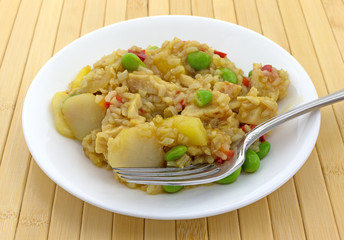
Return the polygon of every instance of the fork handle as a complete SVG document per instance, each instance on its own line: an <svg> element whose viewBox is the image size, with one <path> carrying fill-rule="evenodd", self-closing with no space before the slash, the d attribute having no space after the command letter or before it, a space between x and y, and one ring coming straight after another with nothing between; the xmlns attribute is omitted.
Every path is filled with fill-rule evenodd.
<svg viewBox="0 0 344 240"><path fill-rule="evenodd" d="M344 89L338 91L321 98L314 100L298 106L282 114L276 116L262 123L256 127L250 132L246 135L246 144L247 148L255 141L261 136L268 132L272 129L287 121L309 112L334 103L339 101L344 100Z"/></svg>

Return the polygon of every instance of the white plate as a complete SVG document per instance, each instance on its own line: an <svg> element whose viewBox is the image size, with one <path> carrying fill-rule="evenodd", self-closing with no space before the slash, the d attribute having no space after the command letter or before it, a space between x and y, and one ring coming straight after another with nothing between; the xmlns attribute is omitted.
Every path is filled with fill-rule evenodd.
<svg viewBox="0 0 344 240"><path fill-rule="evenodd" d="M139 217L155 219L186 219L210 216L234 210L254 202L274 191L294 175L305 162L313 148L318 135L320 120L320 112L314 112L288 122L274 130L268 138L272 145L272 149L268 156L261 163L260 169L255 174L242 174L235 183L228 185L220 185L204 186L182 191L176 194L163 194L151 196L139 190L130 189L114 180L110 171L96 167L85 157L80 143L62 136L55 131L50 104L54 92L65 90L81 68L86 65L91 64L103 56L119 48L126 49L134 45L145 48L150 44L159 46L166 40L171 40L175 37L185 40L195 40L206 43L218 50L228 53L228 57L247 74L252 67L253 62L268 64L288 70L291 82L287 97L278 105L281 111L302 102L316 99L317 95L311 80L299 63L286 51L270 40L248 29L226 22L207 18L184 16L159 16L126 21L97 30L73 42L59 52L45 64L32 83L27 94L23 109L23 129L27 144L36 162L51 179L68 192L89 203L116 213Z"/></svg>

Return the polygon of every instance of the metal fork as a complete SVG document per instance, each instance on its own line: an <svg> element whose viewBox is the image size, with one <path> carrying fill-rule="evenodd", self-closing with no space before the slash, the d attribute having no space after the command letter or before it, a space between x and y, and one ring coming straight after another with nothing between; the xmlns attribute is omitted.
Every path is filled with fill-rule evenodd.
<svg viewBox="0 0 344 240"><path fill-rule="evenodd" d="M275 127L287 121L309 112L339 101L344 100L344 89L341 90L316 100L311 101L294 108L284 113L270 119L262 123L246 134L233 146L234 154L232 160L228 160L221 164L216 163L208 164L193 165L183 168L113 168L116 173L124 180L128 182L140 184L163 185L194 185L210 183L221 179L229 175L239 168L245 162L245 154L250 145L256 141L261 136L268 132Z"/></svg>

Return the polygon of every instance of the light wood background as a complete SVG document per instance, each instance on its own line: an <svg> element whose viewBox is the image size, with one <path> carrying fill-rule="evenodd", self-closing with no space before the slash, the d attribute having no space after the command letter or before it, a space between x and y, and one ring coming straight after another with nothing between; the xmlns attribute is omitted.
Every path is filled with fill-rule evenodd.
<svg viewBox="0 0 344 240"><path fill-rule="evenodd" d="M315 147L307 162L295 176L279 189L256 203L232 212L212 217L191 220L161 221L136 218L116 214L92 206L72 196L56 185L43 173L32 159L23 137L21 121L21 111L26 92L33 78L48 59L63 47L75 39L91 31L106 25L133 18L166 14L177 14L203 16L220 19L244 26L264 35L276 42L292 54L303 66L311 77L319 95L323 96L344 87L344 0L129 0L0 0L0 239L163 239L332 239L344 239L344 102L321 109L322 121L319 137Z"/></svg>

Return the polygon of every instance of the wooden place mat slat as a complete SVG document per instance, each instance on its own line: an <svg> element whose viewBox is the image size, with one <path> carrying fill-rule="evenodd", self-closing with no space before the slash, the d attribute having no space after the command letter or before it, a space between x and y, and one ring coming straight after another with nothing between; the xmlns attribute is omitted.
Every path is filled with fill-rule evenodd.
<svg viewBox="0 0 344 240"><path fill-rule="evenodd" d="M169 13L169 0L149 0L148 5L148 12L149 16L162 15L168 15Z"/></svg>
<svg viewBox="0 0 344 240"><path fill-rule="evenodd" d="M318 157L312 154L308 161L309 167L304 166L296 175L295 182L302 213L302 216L307 236L316 236L325 239L327 238L323 229L330 229L335 238L337 230L333 215L331 216L332 210L329 204L329 199L315 197L318 195L327 196L326 189L323 184L323 177L321 174L321 170ZM303 13L298 1L287 1L279 0L278 2L288 39L291 51L293 55L304 67L310 76L317 90L319 96L323 96L327 94L326 86L320 68L313 46L312 42ZM322 114L321 126L319 136L317 143L317 148L318 152L323 152L327 149L321 147L321 142L326 139L326 146L330 146L331 139L337 140L341 138L339 132L339 128L335 123L335 117L331 108L324 108ZM332 151L343 151L341 146L332 143ZM307 206L314 206L312 205L321 206L320 211ZM330 162L334 161L333 157L328 156L326 161ZM299 189L308 189L309 194L305 194ZM308 188L309 185L318 186L315 188ZM323 219L324 214L328 216L326 220ZM325 225L319 226L320 220ZM310 200L309 196L313 196ZM317 169L316 171L311 169ZM313 175L315 176L313 180ZM302 176L302 181L300 180Z"/></svg>
<svg viewBox="0 0 344 240"><path fill-rule="evenodd" d="M191 15L191 0L170 0L170 14L173 15Z"/></svg>
<svg viewBox="0 0 344 240"><path fill-rule="evenodd" d="M82 222L80 239L83 240L101 239L102 240L112 240L112 222L113 214L110 212L99 208L94 206L87 203L84 203L83 217Z"/></svg>
<svg viewBox="0 0 344 240"><path fill-rule="evenodd" d="M119 0L107 0L105 16L105 20L104 25L107 25L111 24L125 20L126 14L127 5L127 1Z"/></svg>
<svg viewBox="0 0 344 240"><path fill-rule="evenodd" d="M215 216L210 217L206 218L208 219L208 231L209 239L212 240L223 240L230 239L232 240L241 239L240 234L240 229L239 224L238 213L236 210L230 212Z"/></svg>
<svg viewBox="0 0 344 240"><path fill-rule="evenodd" d="M144 239L151 240L158 240L162 239L167 240L175 240L176 238L176 225L174 220L164 220L166 221L157 220L145 219L145 224Z"/></svg>
<svg viewBox="0 0 344 240"><path fill-rule="evenodd" d="M2 62L2 61L7 45L13 26L18 10L20 4L20 0L2 0L4 1L0 1L0 22L3 23L7 23L2 25L0 29L0 67Z"/></svg>
<svg viewBox="0 0 344 240"><path fill-rule="evenodd" d="M324 8L327 14L328 19L336 39L337 44L343 59L344 59L344 18L343 14L344 10L344 1L340 0L322 0Z"/></svg>
<svg viewBox="0 0 344 240"><path fill-rule="evenodd" d="M197 218L199 219L183 220L177 220L176 223L177 230L176 239L179 240L200 239L208 239L207 222L207 218Z"/></svg>
<svg viewBox="0 0 344 240"><path fill-rule="evenodd" d="M213 5L214 17L217 19L227 21L233 23L237 23L235 9L233 0L226 1L220 0L213 0Z"/></svg>
<svg viewBox="0 0 344 240"><path fill-rule="evenodd" d="M126 18L129 19L144 17L146 17L148 14L148 0L127 0L127 7Z"/></svg>
<svg viewBox="0 0 344 240"><path fill-rule="evenodd" d="M197 16L207 17L212 18L214 17L213 10L212 0L191 0L191 3L192 15Z"/></svg>
<svg viewBox="0 0 344 240"><path fill-rule="evenodd" d="M41 0L30 1L28 0L23 0L20 5L18 12L6 50L5 54L3 58L0 70L0 123L0 165L3 158L1 158L5 145L7 134L10 127L11 118L12 118L21 81L32 39L41 4ZM29 19L27 13L31 11L32 16Z"/></svg>
<svg viewBox="0 0 344 240"><path fill-rule="evenodd" d="M137 218L123 215L119 214L114 214L113 222L113 226L112 237L114 239L124 240L128 239L133 240L142 240L144 237L144 219L142 218Z"/></svg>
<svg viewBox="0 0 344 240"><path fill-rule="evenodd" d="M333 92L344 88L344 81L338 79L338 73L344 72L344 64L331 28L326 15L325 11L322 7L322 3L318 0L311 1L305 0L300 1L308 27L323 75L329 92ZM321 143L327 138L321 138L320 144L318 146L320 158L327 186L338 228L341 237L344 238L344 207L343 203L344 195L344 180L343 176L344 170L343 139L339 138L334 138L335 135L326 135L331 137L329 138L326 146ZM328 122L326 125L326 132L330 130L329 128L336 129L335 125L339 126L343 138L344 134L344 101L332 105L338 122L336 125L336 121ZM328 149L330 145L332 149ZM329 157L331 157L331 161L329 161Z"/></svg>
<svg viewBox="0 0 344 240"><path fill-rule="evenodd" d="M57 187L56 189L50 223L48 239L50 240L61 239L80 239L80 233L82 217L83 207L82 201L72 196L67 192L61 188Z"/></svg>

